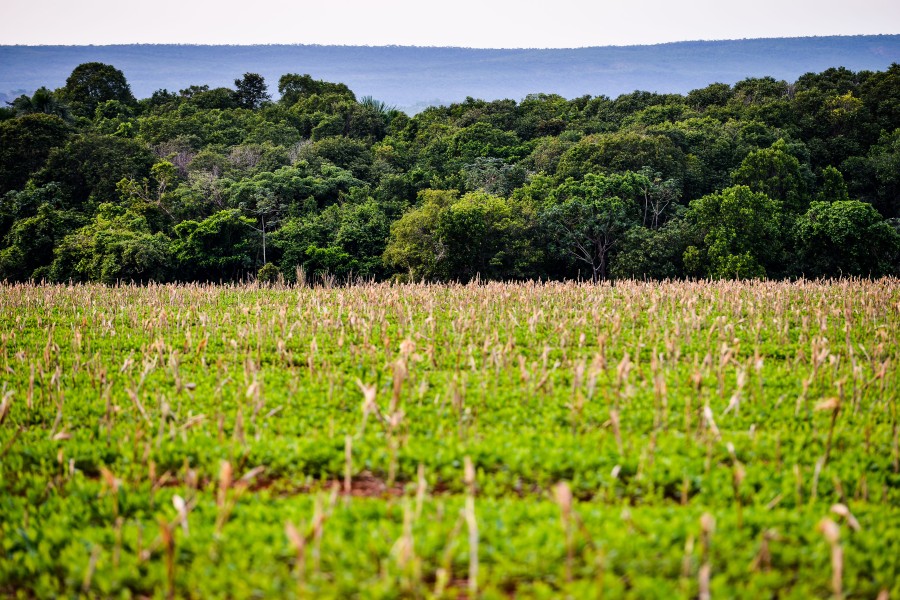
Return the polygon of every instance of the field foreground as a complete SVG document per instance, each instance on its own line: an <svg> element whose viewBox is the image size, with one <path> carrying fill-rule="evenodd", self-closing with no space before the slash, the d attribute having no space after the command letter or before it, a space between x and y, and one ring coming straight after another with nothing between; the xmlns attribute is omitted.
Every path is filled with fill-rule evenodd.
<svg viewBox="0 0 900 600"><path fill-rule="evenodd" d="M505 284L329 288L0 286L0 595L19 597L364 597L669 598L673 597L900 598L900 455L897 416L900 384L900 279L874 281L717 283Z"/></svg>

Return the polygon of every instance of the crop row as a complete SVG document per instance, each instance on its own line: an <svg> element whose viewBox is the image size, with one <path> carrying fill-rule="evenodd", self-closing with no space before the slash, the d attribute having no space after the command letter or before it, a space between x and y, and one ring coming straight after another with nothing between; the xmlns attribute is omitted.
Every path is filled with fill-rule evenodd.
<svg viewBox="0 0 900 600"><path fill-rule="evenodd" d="M900 281L882 281L564 284L366 285L353 287L155 286L7 286L0 288L0 359L3 398L0 410L0 590L27 597L77 593L101 596L398 596L637 597L703 596L874 597L884 591L898 594L900 477L897 412Z"/></svg>

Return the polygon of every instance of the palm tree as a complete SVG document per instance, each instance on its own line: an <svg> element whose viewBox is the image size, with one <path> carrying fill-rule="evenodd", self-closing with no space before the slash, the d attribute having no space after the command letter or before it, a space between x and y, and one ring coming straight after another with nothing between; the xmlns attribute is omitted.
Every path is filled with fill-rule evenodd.
<svg viewBox="0 0 900 600"><path fill-rule="evenodd" d="M67 105L59 100L57 96L49 89L42 86L30 97L24 94L18 97L8 104L15 111L17 116L21 116L26 114L41 113L55 115L67 121L71 121L71 114Z"/></svg>

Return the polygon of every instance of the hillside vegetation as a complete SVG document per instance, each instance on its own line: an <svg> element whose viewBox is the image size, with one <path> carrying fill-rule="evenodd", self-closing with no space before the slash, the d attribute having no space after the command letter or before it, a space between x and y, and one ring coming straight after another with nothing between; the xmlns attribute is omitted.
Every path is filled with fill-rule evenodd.
<svg viewBox="0 0 900 600"><path fill-rule="evenodd" d="M136 100L122 72L102 63L84 63L74 70L63 87L17 98L0 117L0 280L65 282L287 280L295 279L448 281L549 279L784 278L854 275L874 277L897 273L900 244L900 64L879 73L833 68L788 82L766 77L708 86L683 95L636 92L615 98L534 94L519 102L474 100L430 109L411 117L371 97L358 98L347 86L296 74L281 76L275 103L262 76L247 72L230 87L193 86Z"/></svg>

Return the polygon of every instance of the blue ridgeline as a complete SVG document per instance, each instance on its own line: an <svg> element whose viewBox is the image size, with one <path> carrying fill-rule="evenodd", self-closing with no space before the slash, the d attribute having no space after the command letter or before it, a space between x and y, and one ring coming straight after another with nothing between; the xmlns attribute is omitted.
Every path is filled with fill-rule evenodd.
<svg viewBox="0 0 900 600"><path fill-rule="evenodd" d="M287 73L309 74L318 79L346 83L359 97L369 95L413 114L427 106L462 101L468 96L490 100L508 98L519 100L532 93L556 93L568 98L605 95L612 97L637 90L680 94L715 82L734 83L748 77L770 76L791 81L806 72L818 72L838 65L854 70L882 70L900 60L900 35L880 35L681 42L655 45L566 49L480 49L390 46L384 47L296 45L220 46L176 45L49 46L0 46L0 100L8 100L44 85L52 89L61 86L74 67L83 62L101 61L123 70L136 96L142 98L163 87L173 92L191 85L229 86L246 71L264 75L274 96L279 76Z"/></svg>

